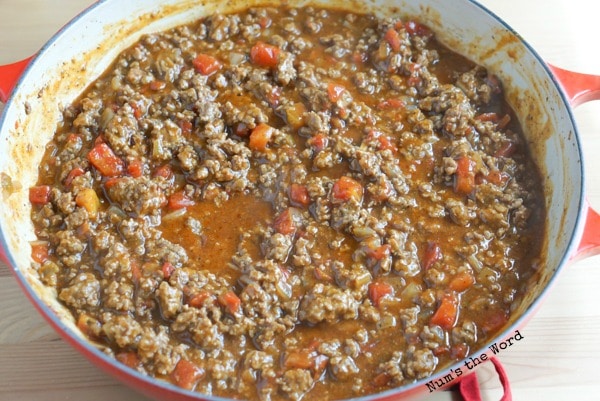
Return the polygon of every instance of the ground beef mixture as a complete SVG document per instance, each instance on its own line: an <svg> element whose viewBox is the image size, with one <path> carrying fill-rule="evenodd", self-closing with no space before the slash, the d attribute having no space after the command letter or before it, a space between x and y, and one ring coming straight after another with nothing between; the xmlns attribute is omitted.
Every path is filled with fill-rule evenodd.
<svg viewBox="0 0 600 401"><path fill-rule="evenodd" d="M545 216L538 172L529 158L517 120L505 101L498 78L440 45L430 29L413 20L359 15L335 9L254 8L233 15L215 15L166 32L147 35L129 49L68 109L47 151L36 187L31 187L32 217L39 240L32 243L32 259L43 283L56 289L59 299L71 310L79 328L121 362L141 372L205 394L252 400L329 400L365 395L414 382L466 357L502 328L537 270Z"/></svg>

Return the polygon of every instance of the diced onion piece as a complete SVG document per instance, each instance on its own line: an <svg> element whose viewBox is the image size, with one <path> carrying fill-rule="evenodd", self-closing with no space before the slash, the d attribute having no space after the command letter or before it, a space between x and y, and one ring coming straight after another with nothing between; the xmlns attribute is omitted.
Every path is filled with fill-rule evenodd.
<svg viewBox="0 0 600 401"><path fill-rule="evenodd" d="M481 261L473 254L470 255L466 257L467 261L471 267L477 271L481 271L483 268L484 267Z"/></svg>
<svg viewBox="0 0 600 401"><path fill-rule="evenodd" d="M418 284L414 282L410 282L402 291L400 294L400 298L404 300L414 300L421 293L422 289L422 287Z"/></svg>
<svg viewBox="0 0 600 401"><path fill-rule="evenodd" d="M187 214L187 208L181 208L166 214L162 217L162 221L166 222L168 221L172 221L181 218Z"/></svg>
<svg viewBox="0 0 600 401"><path fill-rule="evenodd" d="M288 300L292 298L292 296L293 290L291 285L286 281L282 279L281 279L277 281L276 286L276 290L279 297L285 300Z"/></svg>
<svg viewBox="0 0 600 401"><path fill-rule="evenodd" d="M228 60L231 65L238 65L242 63L246 60L246 56L243 54L235 52L231 52L228 56Z"/></svg>
<svg viewBox="0 0 600 401"><path fill-rule="evenodd" d="M396 319L394 316L388 315L384 315L377 323L377 328L380 329L384 329L389 328L396 327L397 323Z"/></svg>

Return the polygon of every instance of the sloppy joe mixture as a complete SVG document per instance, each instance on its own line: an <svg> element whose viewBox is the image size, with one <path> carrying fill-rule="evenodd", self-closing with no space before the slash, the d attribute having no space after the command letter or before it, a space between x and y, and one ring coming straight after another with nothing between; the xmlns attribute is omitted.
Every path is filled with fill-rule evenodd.
<svg viewBox="0 0 600 401"><path fill-rule="evenodd" d="M439 44L430 28L410 19L380 18L331 9L281 7L251 9L231 15L215 15L166 32L147 35L119 56L110 69L68 108L41 165L38 184L30 189L33 220L39 240L32 243L32 260L42 282L56 289L59 300L71 310L80 330L122 363L138 371L204 394L251 400L333 400L375 393L424 379L485 344L505 325L537 270L545 219L540 179L497 77Z"/></svg>

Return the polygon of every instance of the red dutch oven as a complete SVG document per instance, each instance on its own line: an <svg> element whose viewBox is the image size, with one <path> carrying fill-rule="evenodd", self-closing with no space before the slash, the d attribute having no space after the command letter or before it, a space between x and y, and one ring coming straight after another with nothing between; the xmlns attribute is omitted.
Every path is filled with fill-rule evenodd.
<svg viewBox="0 0 600 401"><path fill-rule="evenodd" d="M61 117L61 110L70 103L109 66L118 53L135 42L142 34L167 29L216 12L224 12L269 2L262 0L231 1L209 0L201 1L185 0L103 0L94 4L58 32L34 57L12 65L0 66L0 100L6 104L0 119L0 177L2 184L0 195L0 256L11 268L18 282L37 309L65 340L94 363L124 382L151 397L160 400L215 400L219 398L186 391L168 383L141 375L108 357L78 331L69 312L58 302L55 293L41 284L31 266L31 249L29 244L35 237L30 217L28 190L37 180L37 167ZM388 16L396 14L418 20L432 27L441 42L487 68L502 79L508 100L515 109L534 157L541 170L548 218L546 226L543 270L507 326L490 344L507 339L532 316L563 267L574 259L590 255L600 249L600 216L586 201L581 145L571 108L591 100L600 99L600 77L571 72L547 65L529 45L507 25L491 12L472 0L376 0L368 1L302 0L301 4L331 5ZM380 394L364 397L359 400L395 400L413 398L428 392L426 384L430 379L438 379L460 363L436 376ZM462 381L467 396L473 381ZM472 354L479 355L489 350L486 345Z"/></svg>

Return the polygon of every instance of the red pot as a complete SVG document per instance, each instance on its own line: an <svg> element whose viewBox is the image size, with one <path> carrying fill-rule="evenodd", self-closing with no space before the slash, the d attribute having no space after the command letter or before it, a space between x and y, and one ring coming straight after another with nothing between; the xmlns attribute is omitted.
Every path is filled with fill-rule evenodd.
<svg viewBox="0 0 600 401"><path fill-rule="evenodd" d="M95 4L72 21L54 36L35 57L18 63L0 67L0 100L6 103L0 122L0 173L5 181L12 182L12 188L0 191L0 256L12 269L17 280L34 305L62 337L93 362L121 380L151 397L162 400L218 399L186 391L164 382L138 374L111 359L86 340L76 328L70 313L57 302L55 295L41 284L31 270L29 241L34 239L27 189L37 181L37 167L60 116L59 106L70 104L90 82L106 69L119 52L137 40L142 33L164 29L187 22L217 10L229 10L241 5L265 3L257 0L220 2L208 0L201 5L191 0L132 0L127 2L104 0ZM510 336L532 316L561 270L568 262L597 252L600 247L600 215L590 208L586 201L581 145L571 108L589 100L600 99L600 77L569 72L546 64L529 45L495 15L471 0L415 0L401 3L402 15L412 15L432 27L445 27L436 34L441 41L497 74L505 84L507 96L516 111L543 175L548 215L544 270L539 282L533 287L507 329L489 343L498 342ZM400 0L376 0L371 2L320 0L315 3L363 9L386 15L397 13ZM394 400L413 397L427 392L426 383L434 377L361 400ZM479 355L489 349L483 347L473 353Z"/></svg>

